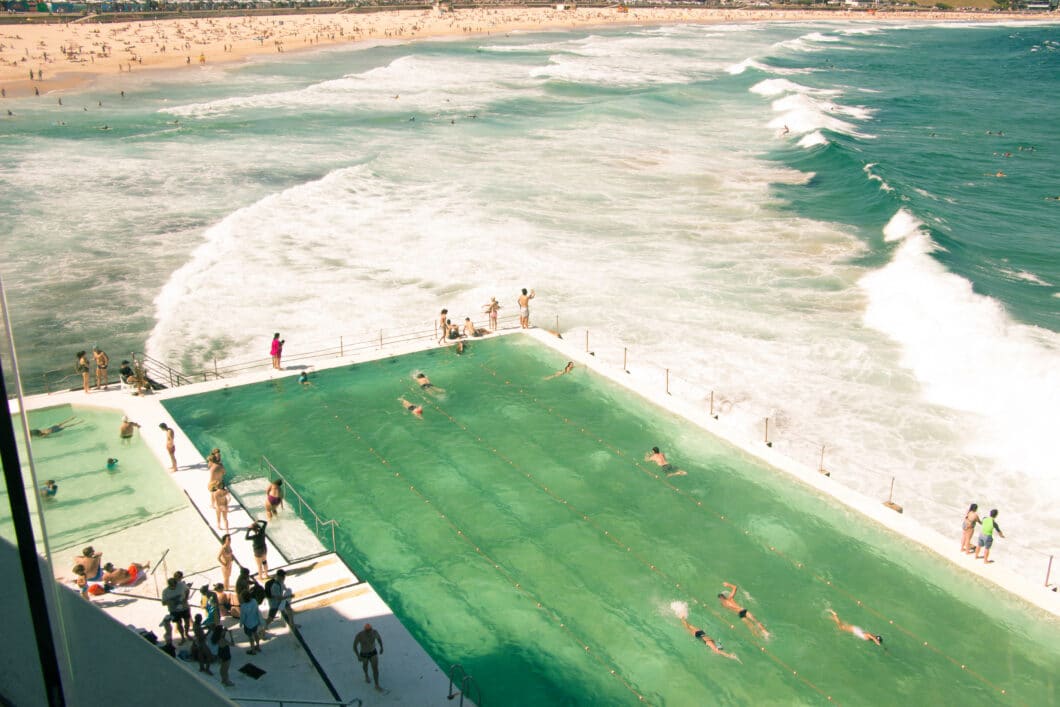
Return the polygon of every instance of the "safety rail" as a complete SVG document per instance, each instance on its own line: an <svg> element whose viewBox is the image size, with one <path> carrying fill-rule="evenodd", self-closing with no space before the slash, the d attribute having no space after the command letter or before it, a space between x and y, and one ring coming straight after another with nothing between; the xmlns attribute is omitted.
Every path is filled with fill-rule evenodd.
<svg viewBox="0 0 1060 707"><path fill-rule="evenodd" d="M478 707L482 707L481 692L477 682L474 679L464 668L461 664L456 663L451 665L448 671L449 685L447 700L453 700L458 696L460 697L459 706L463 706L465 696ZM474 687L475 696L473 697L468 693L468 689ZM458 677L460 689L454 693L454 687L457 683Z"/></svg>
<svg viewBox="0 0 1060 707"><path fill-rule="evenodd" d="M312 507L301 497L290 483L278 470L265 455L262 455L259 465L259 469L263 474L267 471L270 481L277 478L283 481L285 491L283 496L287 501L292 495L298 500L298 515L304 522L301 512L303 508L311 514L315 522L314 533L319 540L321 528L330 528L331 534L331 551L336 552L336 543L335 530L338 526L338 522L334 519L322 520Z"/></svg>
<svg viewBox="0 0 1060 707"><path fill-rule="evenodd" d="M902 480L894 473L872 468L856 460L845 458L835 453L838 447L818 440L812 440L782 429L783 415L777 411L755 410L744 399L732 399L701 381L681 377L672 369L648 360L637 359L637 377L658 376L649 386L657 385L665 394L702 408L716 421L726 417L729 428L739 425L752 443L761 444L842 484L843 473L856 465L857 471L866 473L877 479L880 485L877 492L883 506L901 514L904 508L894 501L896 484ZM601 347L587 329L567 333L581 346L584 331L584 351L606 367L618 367L619 354L621 358L621 371L631 375L631 348L608 340ZM1056 592L1060 587L1051 580L1054 558L1059 552L1050 552L1006 539L1006 544L1020 549L1025 553L1039 557L1046 565L1043 586ZM916 498L919 505L931 507L933 514L962 517L967 509L922 497ZM839 460L835 465L825 463L828 450Z"/></svg>

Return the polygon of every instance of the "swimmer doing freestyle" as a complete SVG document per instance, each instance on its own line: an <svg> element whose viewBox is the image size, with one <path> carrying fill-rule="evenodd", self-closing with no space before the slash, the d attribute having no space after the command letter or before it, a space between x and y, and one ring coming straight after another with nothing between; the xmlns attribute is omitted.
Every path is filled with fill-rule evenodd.
<svg viewBox="0 0 1060 707"><path fill-rule="evenodd" d="M753 634L767 639L770 635L762 623L755 618L746 607L741 606L734 598L738 590L737 586L727 582L723 582L723 586L731 590L728 594L723 593L719 593L718 597L724 607L738 614L739 618L747 624Z"/></svg>

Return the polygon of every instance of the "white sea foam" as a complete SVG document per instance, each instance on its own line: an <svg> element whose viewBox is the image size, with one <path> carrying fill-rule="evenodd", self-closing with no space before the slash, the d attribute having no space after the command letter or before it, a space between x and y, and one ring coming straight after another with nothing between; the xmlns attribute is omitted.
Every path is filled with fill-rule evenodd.
<svg viewBox="0 0 1060 707"><path fill-rule="evenodd" d="M870 163L863 166L863 171L870 180L878 182L881 190L889 192L893 191L893 188L881 177L873 172L873 168L878 165L875 163Z"/></svg>
<svg viewBox="0 0 1060 707"><path fill-rule="evenodd" d="M753 93L767 97L773 97L788 93L795 93L811 95L831 96L840 95L840 91L832 89L820 89L808 87L786 79L767 79L757 83L748 90Z"/></svg>
<svg viewBox="0 0 1060 707"><path fill-rule="evenodd" d="M825 136L819 131L815 131L804 136L797 142L798 146L807 149L822 145L826 145L830 143Z"/></svg>

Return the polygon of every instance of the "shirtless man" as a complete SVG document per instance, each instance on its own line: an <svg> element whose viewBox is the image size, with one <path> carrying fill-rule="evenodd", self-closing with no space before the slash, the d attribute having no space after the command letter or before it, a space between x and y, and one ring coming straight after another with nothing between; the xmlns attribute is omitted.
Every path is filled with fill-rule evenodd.
<svg viewBox="0 0 1060 707"><path fill-rule="evenodd" d="M444 392L444 390L434 385L426 375L426 374L420 372L415 375L416 382L420 387L424 391L432 390L440 392Z"/></svg>
<svg viewBox="0 0 1060 707"><path fill-rule="evenodd" d="M74 566L78 565L82 566L85 576L88 581L99 581L101 574L101 564L102 553L93 550L95 549L91 546L84 548L80 556L74 558Z"/></svg>
<svg viewBox="0 0 1060 707"><path fill-rule="evenodd" d="M549 380L572 372L574 365L572 361L569 361L562 370L545 377L545 380Z"/></svg>
<svg viewBox="0 0 1060 707"><path fill-rule="evenodd" d="M368 675L369 664L371 666L376 690L382 691L379 682L378 656L383 653L383 644L380 634L372 628L371 624L366 623L362 631L356 635L353 644L353 651L362 665L366 682L371 682ZM378 652L375 648L378 643Z"/></svg>
<svg viewBox="0 0 1060 707"><path fill-rule="evenodd" d="M109 365L109 357L98 346L93 348L93 355L96 366L96 385L97 389L107 389L109 381L107 370Z"/></svg>
<svg viewBox="0 0 1060 707"><path fill-rule="evenodd" d="M763 638L768 638L770 634L765 628L763 624L754 617L747 609L736 602L734 598L738 590L736 585L724 581L723 586L731 590L729 594L719 593L718 597L724 607L738 614L740 618L746 622L752 633Z"/></svg>
<svg viewBox="0 0 1060 707"><path fill-rule="evenodd" d="M407 410L417 417L422 419L423 411L422 406L411 403L403 398L399 398L399 401L403 406Z"/></svg>
<svg viewBox="0 0 1060 707"><path fill-rule="evenodd" d="M840 631L848 632L863 640L871 641L877 645L882 646L883 638L879 635L874 635L866 631L860 627L845 623L838 616L834 610L830 608L828 610Z"/></svg>
<svg viewBox="0 0 1060 707"><path fill-rule="evenodd" d="M150 567L150 562L145 563L133 563L127 568L115 568L111 563L107 563L104 567L104 572L101 579L106 583L118 586L125 586L130 585L138 581L144 576L143 572Z"/></svg>
<svg viewBox="0 0 1060 707"><path fill-rule="evenodd" d="M170 472L174 472L177 471L177 463L175 457L175 451L174 430L168 426L165 422L159 423L159 428L165 432L166 438L166 451L168 452L171 462Z"/></svg>
<svg viewBox="0 0 1060 707"><path fill-rule="evenodd" d="M696 638L703 641L714 653L729 659L735 660L741 662L735 654L723 650L722 646L718 644L716 640L707 635L705 631L690 624L683 615L680 619L686 630Z"/></svg>
<svg viewBox="0 0 1060 707"><path fill-rule="evenodd" d="M470 318L466 317L464 322L463 331L465 336L472 337L479 337L489 332L486 329L476 328Z"/></svg>
<svg viewBox="0 0 1060 707"><path fill-rule="evenodd" d="M518 298L519 315L521 328L529 328L529 311L528 302L536 296L536 292L532 289L528 292L526 288L522 288L521 294Z"/></svg>
<svg viewBox="0 0 1060 707"><path fill-rule="evenodd" d="M667 477L688 475L685 470L675 469L658 447L654 447L645 455L645 461L651 461L657 464Z"/></svg>
<svg viewBox="0 0 1060 707"><path fill-rule="evenodd" d="M127 416L123 416L120 426L119 431L120 438L123 445L127 445L131 443L135 430L140 428L139 424L130 420Z"/></svg>
<svg viewBox="0 0 1060 707"><path fill-rule="evenodd" d="M31 429L30 432L32 437L46 437L59 432L69 427L82 423L84 421L74 417L70 417L58 423L42 429Z"/></svg>

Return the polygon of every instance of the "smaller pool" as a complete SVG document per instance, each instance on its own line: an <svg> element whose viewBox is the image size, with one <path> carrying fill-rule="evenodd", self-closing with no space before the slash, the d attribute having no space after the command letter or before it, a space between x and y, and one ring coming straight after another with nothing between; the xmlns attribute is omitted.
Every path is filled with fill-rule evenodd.
<svg viewBox="0 0 1060 707"><path fill-rule="evenodd" d="M53 552L93 544L99 538L182 508L185 504L184 496L174 483L159 483L165 472L138 432L127 444L118 437L121 413L85 407L64 405L28 412L30 429L45 429L72 418L72 424L45 437L31 439L38 480L43 484L48 479L55 479L59 489L54 499L44 503L45 523ZM15 542L6 491L0 491L0 536ZM25 441L17 431L24 480L31 483ZM148 434L157 423L149 420L140 420ZM40 539L40 525L34 513L34 531ZM115 458L119 461L112 469L108 469L108 458ZM21 416L15 416L16 431L21 427Z"/></svg>

